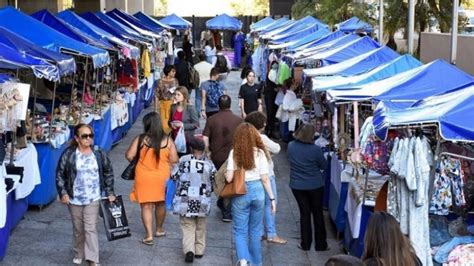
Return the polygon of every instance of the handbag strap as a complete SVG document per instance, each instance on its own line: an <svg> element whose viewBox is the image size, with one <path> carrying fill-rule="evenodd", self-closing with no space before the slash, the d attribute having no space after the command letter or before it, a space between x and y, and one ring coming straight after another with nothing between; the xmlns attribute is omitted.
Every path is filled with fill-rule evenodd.
<svg viewBox="0 0 474 266"><path fill-rule="evenodd" d="M142 147L142 143L144 138L144 134L141 134L139 137L139 139L137 145L137 151L134 159L137 163L138 162L140 155L140 148Z"/></svg>

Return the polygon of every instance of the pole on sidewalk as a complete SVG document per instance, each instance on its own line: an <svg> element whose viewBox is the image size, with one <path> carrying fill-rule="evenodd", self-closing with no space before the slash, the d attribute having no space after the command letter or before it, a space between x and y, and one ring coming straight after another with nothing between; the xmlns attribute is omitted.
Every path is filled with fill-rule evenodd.
<svg viewBox="0 0 474 266"><path fill-rule="evenodd" d="M408 5L409 5L408 26L408 52L409 54L413 54L414 50L414 36L415 16L415 1L417 0L409 0Z"/></svg>
<svg viewBox="0 0 474 266"><path fill-rule="evenodd" d="M458 16L459 0L453 0L453 11L452 18L451 39L451 47L450 60L451 64L456 65L457 53L457 45L458 25Z"/></svg>
<svg viewBox="0 0 474 266"><path fill-rule="evenodd" d="M383 0L379 0L379 34L378 38L379 40L379 44L383 44L384 42L384 34L383 36L384 31L383 27L384 15L384 2Z"/></svg>

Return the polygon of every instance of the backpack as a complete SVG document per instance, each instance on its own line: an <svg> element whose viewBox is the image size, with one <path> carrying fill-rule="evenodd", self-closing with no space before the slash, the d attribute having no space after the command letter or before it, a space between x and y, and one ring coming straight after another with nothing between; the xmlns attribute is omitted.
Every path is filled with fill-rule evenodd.
<svg viewBox="0 0 474 266"><path fill-rule="evenodd" d="M199 86L200 82L199 74L197 70L190 64L188 64L188 73L189 71L188 80L189 78L188 83L190 87L189 89L197 88Z"/></svg>
<svg viewBox="0 0 474 266"><path fill-rule="evenodd" d="M208 106L212 108L214 108L218 107L218 103L219 97L223 95L224 93L224 91L220 85L219 82L215 81L209 81L209 87L207 91L206 92L206 101Z"/></svg>
<svg viewBox="0 0 474 266"><path fill-rule="evenodd" d="M229 70L227 66L227 61L224 55L217 55L217 58L215 66L218 70L219 68L219 73L225 73L229 72Z"/></svg>

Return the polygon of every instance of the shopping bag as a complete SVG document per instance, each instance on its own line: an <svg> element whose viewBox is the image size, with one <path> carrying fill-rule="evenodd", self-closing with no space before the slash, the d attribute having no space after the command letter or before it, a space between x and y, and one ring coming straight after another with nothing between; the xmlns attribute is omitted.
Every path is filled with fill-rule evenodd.
<svg viewBox="0 0 474 266"><path fill-rule="evenodd" d="M124 205L122 200L122 195L116 196L116 200L114 202L110 202L107 197L100 200L100 209L101 215L104 221L105 230L108 241L111 241L131 236L131 232L129 227Z"/></svg>
<svg viewBox="0 0 474 266"><path fill-rule="evenodd" d="M172 211L173 207L173 201L176 191L176 181L170 178L167 182L166 186L165 201L166 210L171 211Z"/></svg>
<svg viewBox="0 0 474 266"><path fill-rule="evenodd" d="M178 153L186 153L186 141L184 129L185 128L181 127L180 128L177 135L175 139L175 145Z"/></svg>

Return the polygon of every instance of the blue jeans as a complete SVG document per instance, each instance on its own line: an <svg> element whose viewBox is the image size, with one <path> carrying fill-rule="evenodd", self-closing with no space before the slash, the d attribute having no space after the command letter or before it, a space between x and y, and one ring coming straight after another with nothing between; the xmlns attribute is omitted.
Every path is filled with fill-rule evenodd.
<svg viewBox="0 0 474 266"><path fill-rule="evenodd" d="M236 250L237 260L245 259L252 264L261 265L262 263L261 240L261 234L263 229L262 224L263 218L265 194L262 183L260 180L257 181L246 182L247 193L245 195L233 198L231 203L232 207L233 223L233 234Z"/></svg>
<svg viewBox="0 0 474 266"><path fill-rule="evenodd" d="M201 90L199 86L195 89L195 105L196 111L198 115L201 113L201 100L202 102L201 95Z"/></svg>
<svg viewBox="0 0 474 266"><path fill-rule="evenodd" d="M266 192L265 193L265 205L264 218L265 230L263 235L266 235L269 240L277 235L275 223L275 213L272 213L271 208L271 203L270 198ZM271 176L270 179L271 186L276 203L277 203L277 192L276 187L275 176Z"/></svg>

